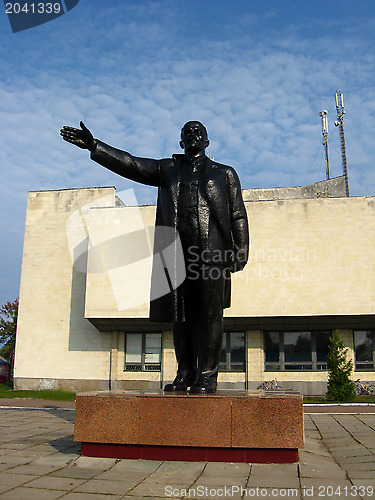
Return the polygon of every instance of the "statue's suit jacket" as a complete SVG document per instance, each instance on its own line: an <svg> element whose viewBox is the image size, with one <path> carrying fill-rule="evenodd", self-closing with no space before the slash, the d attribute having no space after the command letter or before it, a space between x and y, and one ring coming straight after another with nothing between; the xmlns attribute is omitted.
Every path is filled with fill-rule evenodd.
<svg viewBox="0 0 375 500"><path fill-rule="evenodd" d="M248 257L249 237L247 216L242 197L241 187L237 174L232 167L220 164L207 158L205 169L199 183L198 208L202 246L206 256L218 249L226 257L226 261L222 263L233 272L240 270L245 266ZM158 195L156 217L156 228L154 246L154 255L163 249L164 242L158 241L158 227L165 227L174 228L177 232L177 207L180 185L181 166L184 155L174 155L170 158L158 160L135 157L124 151L116 149L98 140L96 148L91 154L92 159L103 166L124 177L141 183L158 187ZM183 303L181 297L182 287L172 287L170 293L150 302L150 320L161 322L173 322L181 320L184 316L184 312L180 310ZM226 279L225 307L230 307L230 279ZM154 268L151 287L156 286ZM219 230L209 231L213 223Z"/></svg>

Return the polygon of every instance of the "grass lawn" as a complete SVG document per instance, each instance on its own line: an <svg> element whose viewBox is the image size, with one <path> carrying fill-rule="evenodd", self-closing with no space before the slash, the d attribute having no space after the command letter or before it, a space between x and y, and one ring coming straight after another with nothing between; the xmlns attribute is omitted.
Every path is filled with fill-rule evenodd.
<svg viewBox="0 0 375 500"><path fill-rule="evenodd" d="M307 403L321 404L340 403L340 401L327 401L325 397L323 396L304 396L303 399L303 403L309 404ZM358 396L349 401L349 403L356 403L354 404L361 403L375 403L375 397L373 396L368 396L364 395L366 396Z"/></svg>
<svg viewBox="0 0 375 500"><path fill-rule="evenodd" d="M8 385L0 384L0 398L16 398L39 399L45 400L64 401L75 401L75 393L67 391L59 390L41 390L37 391L27 390L14 390L10 387Z"/></svg>

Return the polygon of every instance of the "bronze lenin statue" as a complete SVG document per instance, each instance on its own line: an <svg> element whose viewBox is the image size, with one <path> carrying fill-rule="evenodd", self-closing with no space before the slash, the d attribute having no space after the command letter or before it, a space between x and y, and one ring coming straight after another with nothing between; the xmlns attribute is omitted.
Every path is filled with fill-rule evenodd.
<svg viewBox="0 0 375 500"><path fill-rule="evenodd" d="M150 320L160 322L172 322L175 352L178 364L177 375L173 382L165 386L164 391L188 391L193 394L215 393L217 384L218 367L222 347L223 331L223 309L230 306L230 274L243 269L247 262L249 242L248 223L238 176L232 167L220 164L205 156L205 150L209 144L206 128L198 121L189 121L182 127L180 145L185 154L176 154L169 158L159 160L134 157L129 153L112 147L95 138L81 121L81 129L64 127L60 132L64 140L91 152L91 159L119 175L141 183L158 187L156 226L172 227L180 237L185 261L186 277L182 284L171 288L170 293L150 301ZM155 247L161 244L155 239Z"/></svg>

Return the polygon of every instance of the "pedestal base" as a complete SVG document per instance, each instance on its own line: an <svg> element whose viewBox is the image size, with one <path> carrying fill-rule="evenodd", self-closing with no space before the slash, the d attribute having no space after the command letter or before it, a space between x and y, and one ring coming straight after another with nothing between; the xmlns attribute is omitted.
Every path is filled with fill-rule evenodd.
<svg viewBox="0 0 375 500"><path fill-rule="evenodd" d="M245 462L262 463L290 463L298 461L298 448L303 447L303 415L302 396L296 392L272 391L245 392L219 391L213 395L202 396L146 391L125 391L78 394L76 403L75 440L82 443L81 454L87 456L138 459L163 460Z"/></svg>
<svg viewBox="0 0 375 500"><path fill-rule="evenodd" d="M299 461L298 449L276 449L224 448L192 447L164 446L131 445L111 444L89 443L81 443L81 456L108 458L154 460L203 462L262 463L294 463Z"/></svg>

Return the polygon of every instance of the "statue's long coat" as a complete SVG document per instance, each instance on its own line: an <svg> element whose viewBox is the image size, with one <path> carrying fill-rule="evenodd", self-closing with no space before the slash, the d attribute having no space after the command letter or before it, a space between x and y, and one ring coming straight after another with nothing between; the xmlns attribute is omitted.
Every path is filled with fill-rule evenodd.
<svg viewBox="0 0 375 500"><path fill-rule="evenodd" d="M246 264L248 253L249 237L247 216L243 201L240 183L235 170L231 167L220 164L207 158L203 179L199 184L198 209L202 247L206 252L213 252L218 249L227 256L227 260L224 264L235 271L242 269ZM177 205L179 193L181 165L184 155L175 155L171 158L158 160L135 157L124 151L117 149L97 140L97 147L91 154L92 159L105 167L122 176L141 183L158 187L158 194L156 218L156 227L168 227L177 229ZM184 313L180 310L183 306L182 287L171 289L170 293L150 302L150 320L161 322L175 322L184 317ZM159 234L156 229L154 247L154 255L163 249L163 243L157 240ZM230 307L230 278L226 282L225 307ZM219 231L214 231L215 237L210 234L210 221L214 218ZM151 287L155 285L154 278Z"/></svg>

